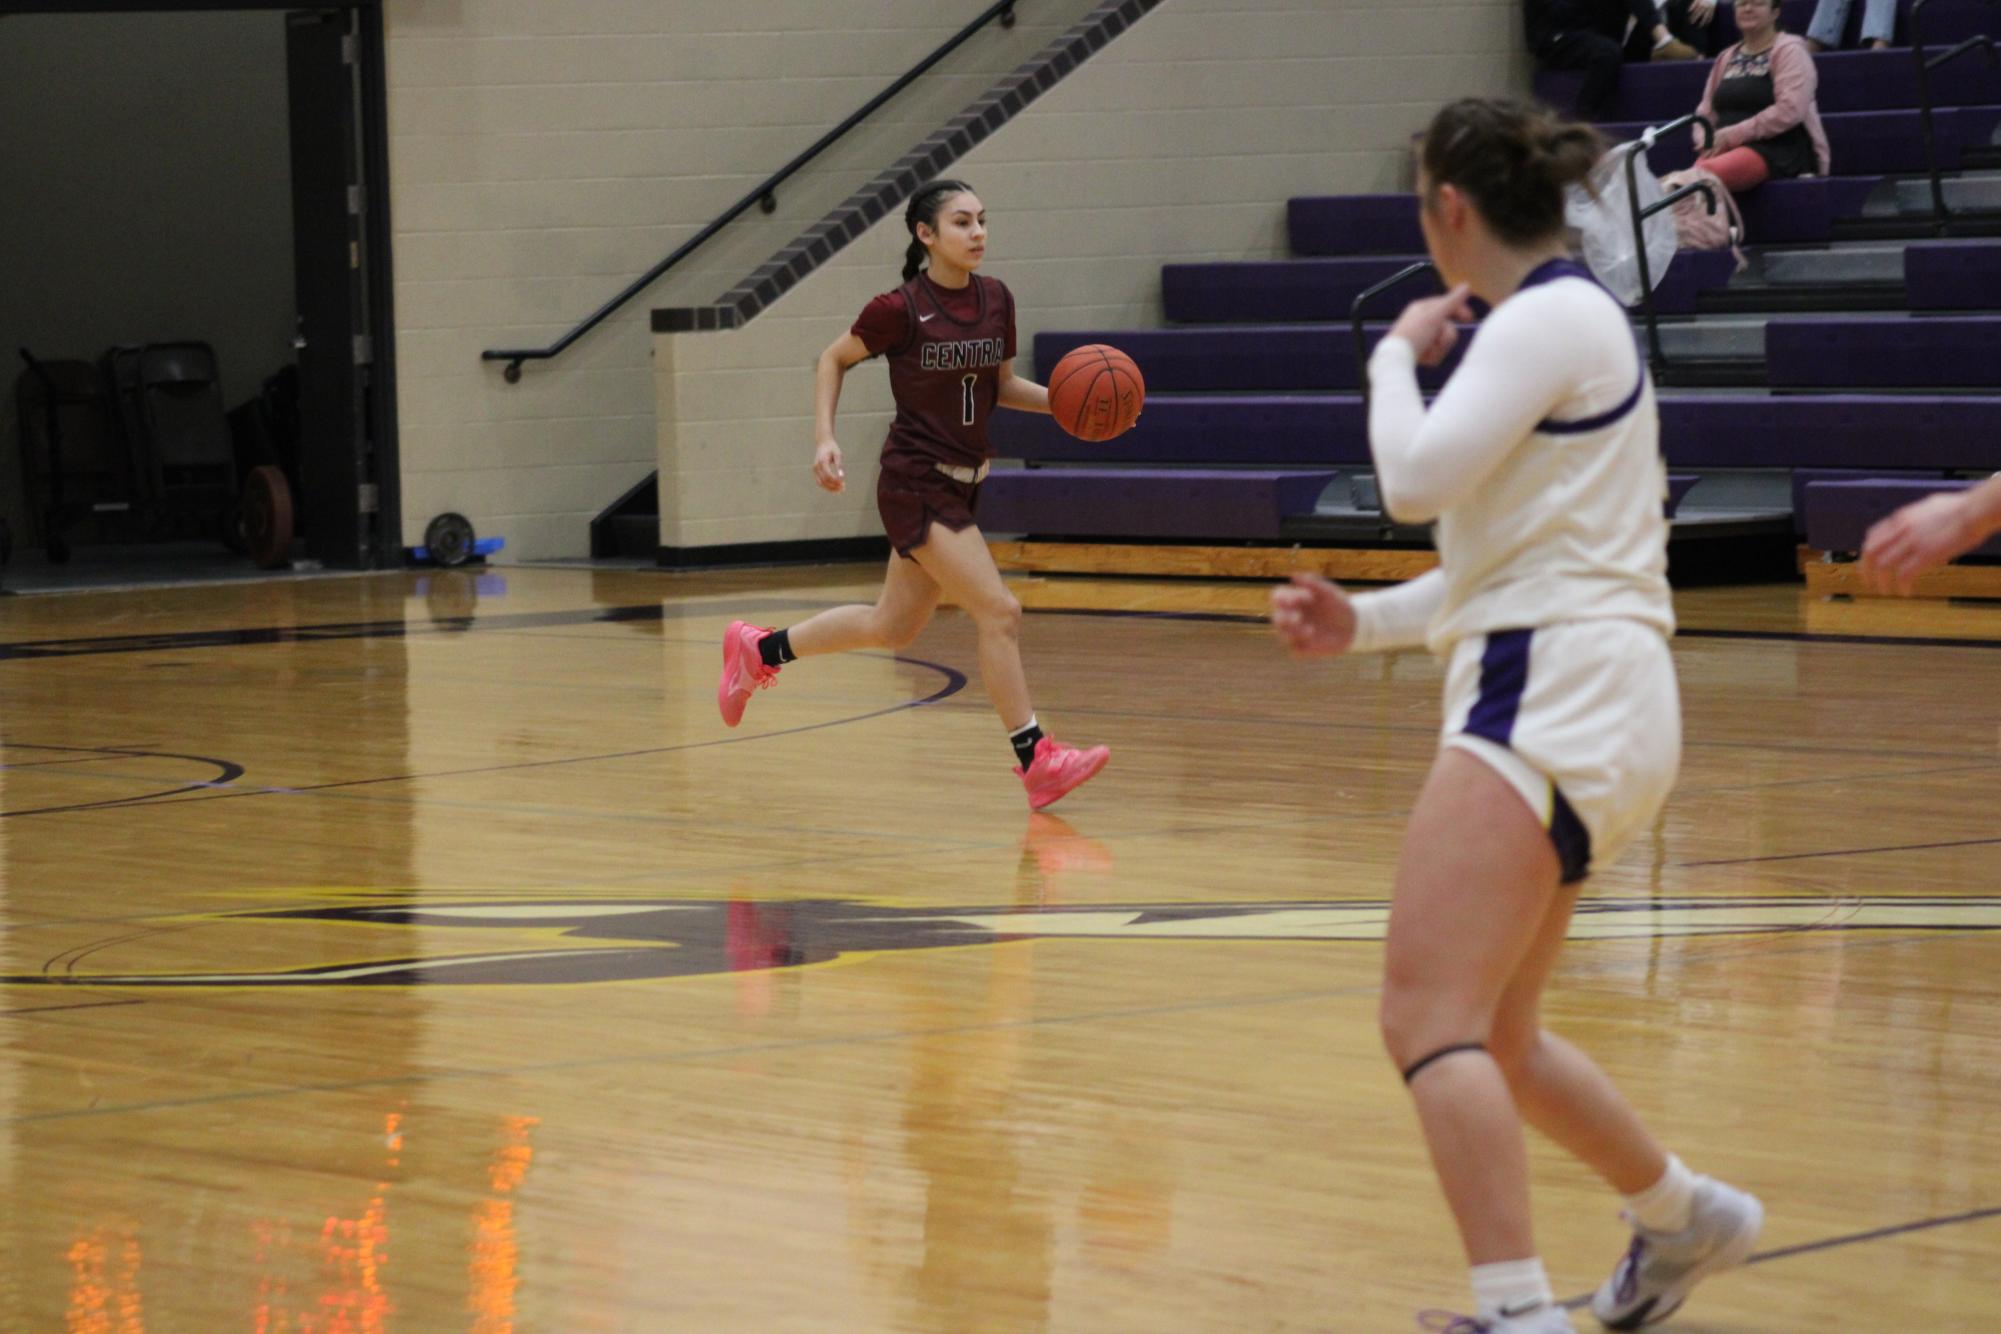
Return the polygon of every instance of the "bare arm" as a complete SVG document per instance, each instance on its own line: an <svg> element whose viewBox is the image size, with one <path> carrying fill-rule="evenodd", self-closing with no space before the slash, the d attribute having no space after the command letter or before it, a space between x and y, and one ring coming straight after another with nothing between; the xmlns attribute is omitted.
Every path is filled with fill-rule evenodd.
<svg viewBox="0 0 2001 1334"><path fill-rule="evenodd" d="M814 405L816 448L813 469L817 483L830 492L841 492L845 486L841 452L835 437L834 424L842 384L847 371L871 356L861 339L850 331L842 334L821 353L816 363Z"/></svg>
<svg viewBox="0 0 2001 1334"><path fill-rule="evenodd" d="M1935 494L1902 508L1870 529L1866 539L1860 570L1866 583L1878 591L1911 594L1919 576L1980 545L2001 531L2001 474L1967 491Z"/></svg>
<svg viewBox="0 0 2001 1334"><path fill-rule="evenodd" d="M1388 652L1421 646L1446 595L1443 572L1435 570L1392 588L1352 594L1318 575L1296 573L1289 584L1277 586L1271 593L1271 620L1278 638L1298 657L1333 656L1343 653Z"/></svg>
<svg viewBox="0 0 2001 1334"><path fill-rule="evenodd" d="M1022 411L1044 413L1050 413L1048 389L1044 386L1014 374L1011 359L1000 363L997 405Z"/></svg>

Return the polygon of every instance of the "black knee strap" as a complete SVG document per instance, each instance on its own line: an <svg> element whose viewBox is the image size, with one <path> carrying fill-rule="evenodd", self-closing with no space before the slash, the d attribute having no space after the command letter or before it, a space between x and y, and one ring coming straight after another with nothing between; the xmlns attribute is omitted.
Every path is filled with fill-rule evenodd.
<svg viewBox="0 0 2001 1334"><path fill-rule="evenodd" d="M1407 1085L1420 1073L1435 1062L1457 1053L1475 1051L1485 1053L1487 1049L1483 1043L1475 1042L1469 1042L1450 1045L1439 1049L1421 1058L1402 1071L1402 1078Z"/></svg>

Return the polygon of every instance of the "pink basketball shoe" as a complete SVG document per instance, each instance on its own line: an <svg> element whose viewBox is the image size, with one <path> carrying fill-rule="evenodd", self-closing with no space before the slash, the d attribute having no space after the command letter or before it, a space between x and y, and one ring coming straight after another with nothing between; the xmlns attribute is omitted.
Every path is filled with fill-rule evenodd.
<svg viewBox="0 0 2001 1334"><path fill-rule="evenodd" d="M1080 749L1062 744L1045 735L1038 741L1032 762L1025 771L1017 765L1013 771L1023 780L1031 810L1040 810L1052 804L1097 774L1109 760L1109 749L1103 746Z"/></svg>
<svg viewBox="0 0 2001 1334"><path fill-rule="evenodd" d="M740 723L749 699L756 690L766 688L776 679L779 669L763 665L758 647L759 641L772 632L738 620L731 623L723 638L723 667L717 690L717 699L723 722L732 729Z"/></svg>

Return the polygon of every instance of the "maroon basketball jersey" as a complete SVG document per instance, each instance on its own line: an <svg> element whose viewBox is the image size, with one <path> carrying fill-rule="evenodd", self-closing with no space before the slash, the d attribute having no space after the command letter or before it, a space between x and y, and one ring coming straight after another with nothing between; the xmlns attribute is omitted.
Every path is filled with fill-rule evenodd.
<svg viewBox="0 0 2001 1334"><path fill-rule="evenodd" d="M926 276L921 273L897 292L906 305L909 323L905 338L885 353L897 412L884 446L884 455L912 455L959 466L978 466L989 458L987 423L998 399L999 365L1013 356L1015 339L1012 296L1001 282L974 274L971 278L977 299L970 319L953 315Z"/></svg>

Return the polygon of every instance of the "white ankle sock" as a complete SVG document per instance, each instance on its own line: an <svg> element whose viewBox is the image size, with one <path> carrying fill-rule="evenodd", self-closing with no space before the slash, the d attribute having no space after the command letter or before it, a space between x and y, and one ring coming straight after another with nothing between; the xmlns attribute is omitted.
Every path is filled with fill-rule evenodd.
<svg viewBox="0 0 2001 1334"><path fill-rule="evenodd" d="M1689 1225L1696 1178L1675 1155L1669 1154L1667 1168L1660 1180L1642 1192L1626 1197L1626 1207L1634 1222L1651 1232L1678 1233Z"/></svg>
<svg viewBox="0 0 2001 1334"><path fill-rule="evenodd" d="M1543 1264L1538 1257L1476 1266L1469 1270L1477 1317L1484 1319L1509 1314L1522 1314L1535 1308L1537 1302L1554 1305L1554 1296Z"/></svg>

